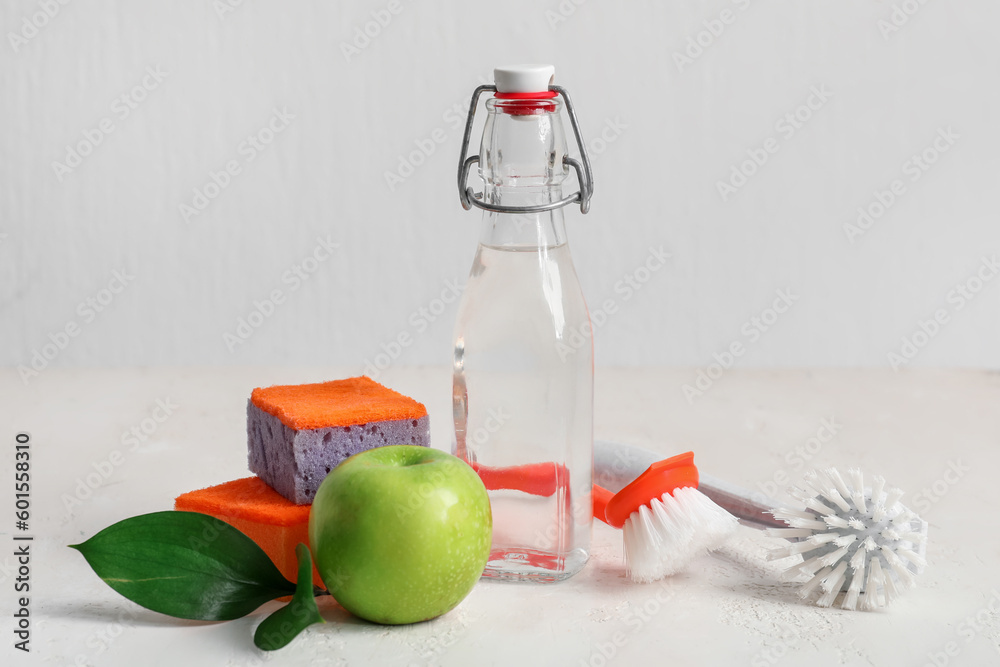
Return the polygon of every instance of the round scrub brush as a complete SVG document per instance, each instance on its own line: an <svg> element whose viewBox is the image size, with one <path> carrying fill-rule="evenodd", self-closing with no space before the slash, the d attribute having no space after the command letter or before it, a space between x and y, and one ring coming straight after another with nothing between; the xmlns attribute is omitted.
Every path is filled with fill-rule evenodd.
<svg viewBox="0 0 1000 667"><path fill-rule="evenodd" d="M904 492L896 488L885 489L885 478L874 476L870 487L866 487L860 469L849 469L846 481L835 468L808 473L802 486L790 489L789 493L805 505L805 510L784 508L772 510L774 517L785 522L790 527L766 529L767 534L792 540L787 546L774 550L769 557L773 560L802 553L805 560L785 572L790 578L809 577L798 593L808 599L818 588L821 592L816 604L830 607L839 593L846 590L841 606L846 609L877 609L891 602L901 591L914 587L914 574L921 572L926 563L924 556L927 524L899 502Z"/></svg>

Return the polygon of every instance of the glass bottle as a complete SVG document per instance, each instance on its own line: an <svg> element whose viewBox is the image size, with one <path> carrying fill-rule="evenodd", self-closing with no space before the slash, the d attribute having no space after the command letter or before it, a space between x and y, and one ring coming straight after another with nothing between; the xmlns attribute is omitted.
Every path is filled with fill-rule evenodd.
<svg viewBox="0 0 1000 667"><path fill-rule="evenodd" d="M458 309L454 341L453 403L456 438L454 453L475 467L489 490L494 522L492 549L484 577L541 582L560 581L581 570L589 556L592 513L593 423L593 350L589 316L567 243L563 206L577 201L586 212L590 193L590 170L571 105L570 112L584 164L567 156L567 144L560 113L567 97L561 88L551 87L551 66L522 66L495 70L496 86L481 86L473 98L459 172L463 205L483 207L482 232L470 275ZM479 157L464 159L480 91L497 90L486 104L487 114ZM464 187L469 168L477 160L485 191L479 195ZM571 166L576 169L581 191L564 199L561 188Z"/></svg>

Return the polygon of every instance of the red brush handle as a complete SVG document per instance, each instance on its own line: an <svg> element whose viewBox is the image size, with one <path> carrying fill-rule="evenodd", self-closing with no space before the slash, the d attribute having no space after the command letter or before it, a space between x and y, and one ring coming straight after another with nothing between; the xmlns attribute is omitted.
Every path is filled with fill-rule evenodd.
<svg viewBox="0 0 1000 667"><path fill-rule="evenodd" d="M606 509L609 502L613 499L614 495L606 489L595 484L592 491L593 505L593 513L594 517L608 524L606 516Z"/></svg>
<svg viewBox="0 0 1000 667"><path fill-rule="evenodd" d="M653 464L637 478L616 494L597 485L593 485L593 517L620 529L631 514L654 499L681 487L698 487L698 471L693 462L693 452L687 452ZM492 467L474 463L470 464L479 475L488 490L514 490L545 497L553 495L562 483L569 479L565 466L549 462L507 467Z"/></svg>
<svg viewBox="0 0 1000 667"><path fill-rule="evenodd" d="M557 490L560 480L568 480L568 476L565 466L549 462L506 467L495 467L482 465L475 462L470 464L480 477L488 490L516 490L535 495L546 497L553 495Z"/></svg>
<svg viewBox="0 0 1000 667"><path fill-rule="evenodd" d="M487 490L514 490L545 497L553 495L557 490L560 480L568 479L565 466L547 462L506 467L495 467L482 465L474 462L470 466L478 473ZM606 514L607 503L615 496L611 492L595 484L592 491L594 517L607 523Z"/></svg>

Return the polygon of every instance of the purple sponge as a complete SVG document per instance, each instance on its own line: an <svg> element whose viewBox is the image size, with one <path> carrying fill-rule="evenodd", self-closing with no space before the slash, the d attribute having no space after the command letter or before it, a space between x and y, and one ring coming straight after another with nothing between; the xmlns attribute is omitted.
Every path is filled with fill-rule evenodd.
<svg viewBox="0 0 1000 667"><path fill-rule="evenodd" d="M365 377L318 384L270 387L254 390L247 408L249 468L280 494L297 505L311 503L320 484L330 471L349 456L365 450L386 445L403 444L430 446L429 419L424 406Z"/></svg>

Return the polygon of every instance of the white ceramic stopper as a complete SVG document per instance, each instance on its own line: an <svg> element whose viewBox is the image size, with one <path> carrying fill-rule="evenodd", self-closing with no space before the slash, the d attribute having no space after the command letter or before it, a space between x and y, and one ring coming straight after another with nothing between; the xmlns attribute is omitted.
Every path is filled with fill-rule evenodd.
<svg viewBox="0 0 1000 667"><path fill-rule="evenodd" d="M536 65L519 65L499 67L494 69L494 81L499 93L535 93L547 91L554 79L554 65Z"/></svg>

